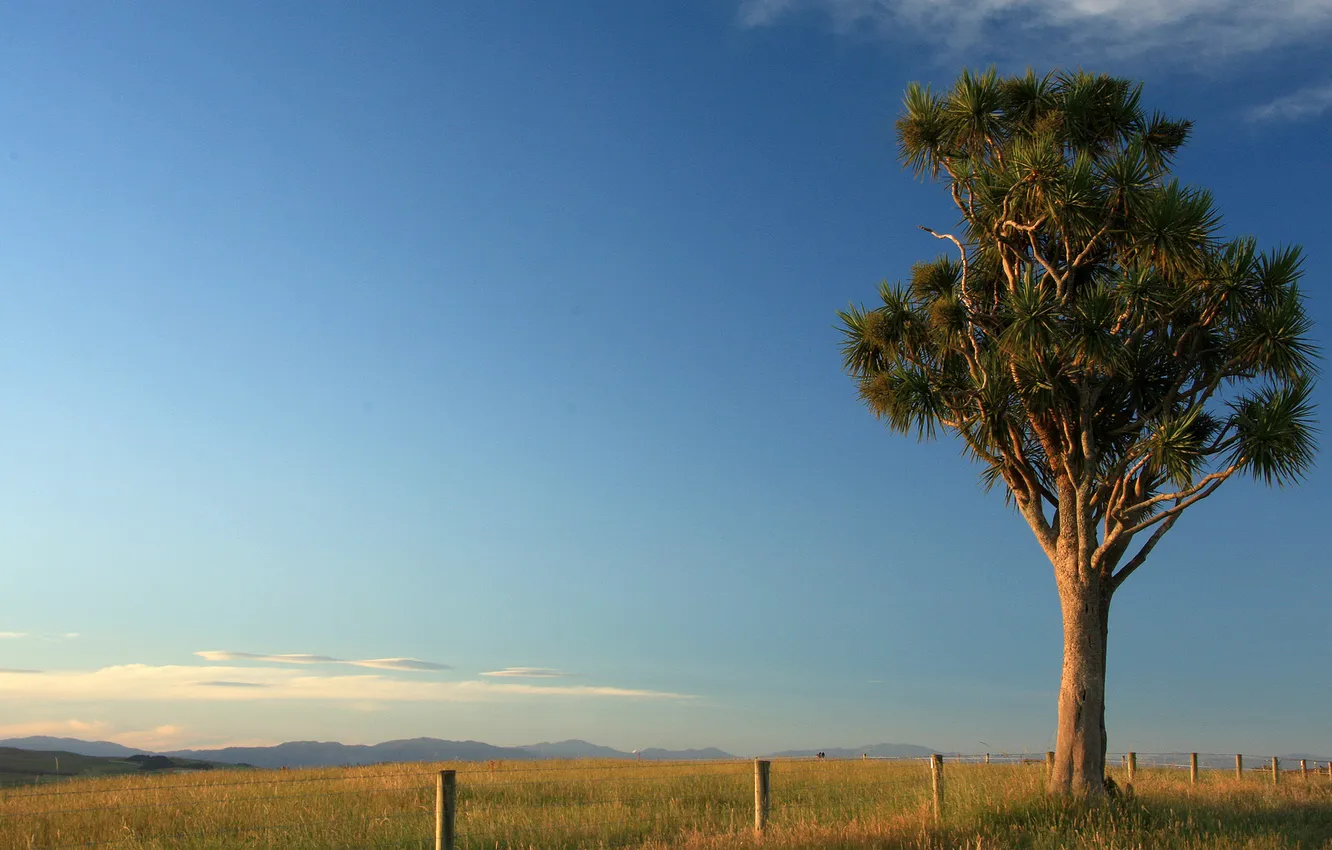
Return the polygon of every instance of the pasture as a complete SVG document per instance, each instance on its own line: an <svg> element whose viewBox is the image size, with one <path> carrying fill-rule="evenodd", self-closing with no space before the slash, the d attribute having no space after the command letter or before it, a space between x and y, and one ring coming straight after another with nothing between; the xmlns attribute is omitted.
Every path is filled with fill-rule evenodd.
<svg viewBox="0 0 1332 850"><path fill-rule="evenodd" d="M1138 768L1132 796L1091 806L1052 800L1043 792L1044 764L946 764L943 817L934 820L929 762L918 760L775 760L771 766L770 815L763 836L754 834L754 762L641 762L577 761L375 765L366 767L280 771L226 771L82 779L0 790L0 848L106 847L115 850L245 848L434 848L436 783L439 769L457 770L456 848L500 848L931 848L1170 848L1246 850L1332 848L1332 780L1325 774L1286 773L1273 785L1270 773L1204 770L1193 786L1186 768ZM1127 778L1118 765L1110 773L1122 784Z"/></svg>

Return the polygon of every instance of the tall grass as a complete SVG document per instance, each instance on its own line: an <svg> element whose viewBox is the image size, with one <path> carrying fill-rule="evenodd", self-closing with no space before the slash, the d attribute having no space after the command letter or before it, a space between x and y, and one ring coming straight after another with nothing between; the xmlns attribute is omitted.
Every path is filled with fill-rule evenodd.
<svg viewBox="0 0 1332 850"><path fill-rule="evenodd" d="M293 771L233 771L92 779L0 791L0 848L107 847L116 850L171 848L433 848L435 775L443 767L457 770L459 848L887 848L1033 848L1190 848L1332 850L1332 779L1288 773L1276 787L1265 773L1237 779L1227 771L1204 772L1198 786L1189 786L1188 772L1166 768L1138 770L1133 797L1090 807L1046 797L1042 765L946 764L944 821L933 822L928 768L920 761L777 761L772 764L770 829L759 839L753 833L753 765L748 762L679 762L568 761L562 762L381 766Z"/></svg>

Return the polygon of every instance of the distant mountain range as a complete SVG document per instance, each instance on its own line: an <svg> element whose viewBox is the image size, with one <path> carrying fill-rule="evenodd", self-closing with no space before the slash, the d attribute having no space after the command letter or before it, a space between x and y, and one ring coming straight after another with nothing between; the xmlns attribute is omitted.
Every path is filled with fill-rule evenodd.
<svg viewBox="0 0 1332 850"><path fill-rule="evenodd" d="M649 748L632 753L575 739L557 742L544 742L518 747L502 747L475 741L453 741L429 738L386 741L375 745L350 745L334 742L297 741L266 747L236 747L168 751L163 755L267 768L328 766L410 762L564 759L588 758L662 761L732 759L737 757L716 748L676 750ZM90 742L72 738L34 736L0 740L0 746L28 750L61 751L91 756L125 758L147 752L104 741ZM823 751L830 758L860 757L862 753L880 757L929 755L930 748L899 744L880 744L854 749L828 749ZM794 750L773 754L778 757L813 757L818 750Z"/></svg>
<svg viewBox="0 0 1332 850"><path fill-rule="evenodd" d="M30 736L0 740L0 747L6 747L26 750L67 752L94 757L117 757L121 758L145 753L145 751L131 748L111 742L101 741L91 742L73 738L40 736Z"/></svg>
<svg viewBox="0 0 1332 850"><path fill-rule="evenodd" d="M348 745L336 742L289 742L269 747L236 747L167 751L163 755L267 768L331 766L410 762L565 759L582 758L662 760L703 760L736 758L716 748L689 750L644 749L636 754L577 740L546 742L520 747L501 747L475 741L453 741L428 738L389 741L374 745ZM91 742L70 738L33 736L0 740L0 747L42 751L59 751L91 756L124 758L148 752L105 741Z"/></svg>

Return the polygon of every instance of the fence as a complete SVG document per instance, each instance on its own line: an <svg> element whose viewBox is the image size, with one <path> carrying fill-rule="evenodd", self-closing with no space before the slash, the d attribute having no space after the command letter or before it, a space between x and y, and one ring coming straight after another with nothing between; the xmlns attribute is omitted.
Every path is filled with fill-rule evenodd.
<svg viewBox="0 0 1332 850"><path fill-rule="evenodd" d="M749 836L755 832L837 825L914 811L924 821L945 819L945 802L957 782L964 796L990 792L998 801L1015 789L1031 792L1042 786L1053 754L940 754L923 759L782 759L676 762L591 762L471 764L439 771L376 768L176 774L148 782L133 778L87 781L89 787L23 788L0 793L0 847L63 850L80 847L141 848L218 848L236 845L299 848L426 848L631 846L693 834ZM1106 763L1121 784L1139 781L1141 770L1161 775L1189 769L1189 783L1242 780L1267 783L1332 776L1332 764L1245 755L1194 753L1112 753Z"/></svg>

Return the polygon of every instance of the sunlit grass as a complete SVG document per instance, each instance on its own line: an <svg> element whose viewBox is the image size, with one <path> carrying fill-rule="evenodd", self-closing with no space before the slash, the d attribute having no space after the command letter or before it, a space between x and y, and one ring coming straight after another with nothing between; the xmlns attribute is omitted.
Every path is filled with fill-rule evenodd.
<svg viewBox="0 0 1332 850"><path fill-rule="evenodd" d="M775 761L771 770L771 812L767 834L757 839L753 832L753 765L748 762L662 763L607 761L425 765L421 764L290 771L233 771L92 779L0 791L0 848L104 847L143 850L150 848L433 848L436 773L444 767L458 770L458 848L684 847L689 848L1099 848L1244 848L1332 848L1332 779L1287 773L1275 787L1267 774L1254 772L1240 781L1227 771L1204 771L1198 786L1190 786L1187 769L1139 769L1132 798L1087 807L1046 797L1043 765L946 764L944 822L933 822L928 767L921 761Z"/></svg>

